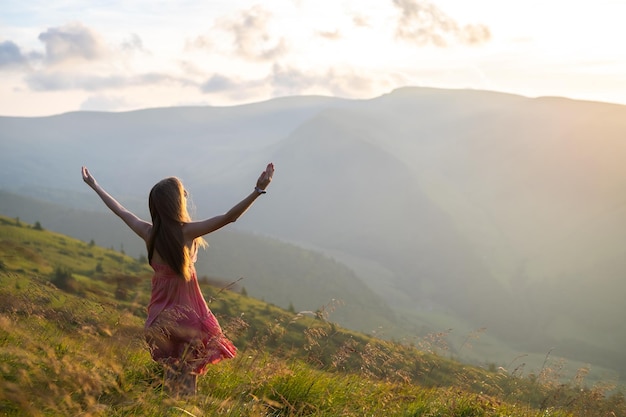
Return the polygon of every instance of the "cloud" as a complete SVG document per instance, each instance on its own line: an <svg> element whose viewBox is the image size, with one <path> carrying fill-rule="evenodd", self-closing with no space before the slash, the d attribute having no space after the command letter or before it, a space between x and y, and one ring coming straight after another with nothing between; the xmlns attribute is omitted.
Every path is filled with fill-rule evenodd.
<svg viewBox="0 0 626 417"><path fill-rule="evenodd" d="M52 71L43 71L27 75L25 79L29 88L35 91L53 91L72 90L95 91L106 89L112 89L139 86L156 85L164 83L175 84L186 86L196 86L194 82L184 78L180 78L161 73L146 73L132 76L120 75L102 75L79 73Z"/></svg>
<svg viewBox="0 0 626 417"><path fill-rule="evenodd" d="M372 93L381 84L386 84L385 80L378 80L370 74L363 75L350 68L329 68L322 72L305 72L293 67L287 67L275 64L265 83L272 86L274 97L305 94L329 94L342 97L360 97Z"/></svg>
<svg viewBox="0 0 626 417"><path fill-rule="evenodd" d="M211 94L232 100L243 100L258 99L269 96L274 97L315 94L354 98L377 94L381 91L388 91L404 81L393 75L362 74L349 67L330 68L320 71L302 70L292 66L274 64L267 75L260 78L247 80L237 79L219 74L215 74L199 87L204 94Z"/></svg>
<svg viewBox="0 0 626 417"><path fill-rule="evenodd" d="M80 106L80 110L89 111L111 111L123 109L128 107L129 103L122 97L114 97L103 95L89 96Z"/></svg>
<svg viewBox="0 0 626 417"><path fill-rule="evenodd" d="M257 5L248 10L241 11L233 18L221 18L216 25L218 28L226 31L233 35L234 39L235 52L241 57L249 60L264 61L276 59L286 54L289 48L285 39L281 37L277 39L272 38L269 32L269 28L272 17L271 13L262 7Z"/></svg>
<svg viewBox="0 0 626 417"><path fill-rule="evenodd" d="M282 96L299 94L308 89L315 86L319 86L322 80L321 77L313 72L304 72L298 69L291 67L287 67L279 65L274 65L271 72L267 78L268 83L273 87L275 97L276 96Z"/></svg>
<svg viewBox="0 0 626 417"><path fill-rule="evenodd" d="M0 68L15 67L21 67L27 65L28 61L26 57L22 53L20 49L14 42L10 41L5 41L0 44Z"/></svg>
<svg viewBox="0 0 626 417"><path fill-rule="evenodd" d="M352 16L352 18L353 24L357 27L370 27L370 25L369 18L363 15L357 14L356 14Z"/></svg>
<svg viewBox="0 0 626 417"><path fill-rule="evenodd" d="M204 35L198 35L195 39L191 40L187 39L185 42L184 50L189 51L195 49L204 49L209 50L214 48L215 44L213 40L209 37Z"/></svg>
<svg viewBox="0 0 626 417"><path fill-rule="evenodd" d="M204 83L199 86L202 93L207 94L212 94L236 101L245 100L262 96L267 92L268 86L267 80L263 78L246 80L230 77L220 74L214 74Z"/></svg>
<svg viewBox="0 0 626 417"><path fill-rule="evenodd" d="M333 31L317 31L318 35L326 39L331 40L338 40L342 38L341 32L337 29Z"/></svg>
<svg viewBox="0 0 626 417"><path fill-rule="evenodd" d="M24 54L18 45L8 39L7 41L0 43L0 70L7 69L21 69L30 66L31 62L32 61L41 59L41 54L35 53Z"/></svg>
<svg viewBox="0 0 626 417"><path fill-rule="evenodd" d="M140 86L152 86L162 84L173 84L187 86L196 84L187 78L176 77L163 72L150 72L131 74L119 70L124 66L126 53L140 52L149 53L144 47L142 40L137 34L132 34L120 44L117 49L110 49L96 32L78 22L62 26L49 28L37 37L45 45L45 53L42 60L45 65L29 73L24 77L24 81L29 88L34 91L58 91L71 90L94 91L117 89ZM78 63L88 64L88 67L76 65Z"/></svg>
<svg viewBox="0 0 626 417"><path fill-rule="evenodd" d="M144 47L143 43L141 39L137 34L133 33L130 38L125 40L121 45L121 50L129 52L135 52L135 51L147 53L148 52Z"/></svg>
<svg viewBox="0 0 626 417"><path fill-rule="evenodd" d="M44 64L52 66L70 61L75 62L79 60L90 62L97 61L110 56L111 53L97 33L79 23L74 23L63 26L50 28L40 34L38 38L44 45L46 53L32 52L25 54L17 44L9 40L0 43L0 69L22 69L27 68L32 69L35 64ZM123 48L142 48L141 41L135 34L134 37L123 45Z"/></svg>
<svg viewBox="0 0 626 417"><path fill-rule="evenodd" d="M469 45L476 45L484 43L491 39L491 33L488 27L485 25L480 24L476 25L469 24L464 26L459 34L459 37L462 43Z"/></svg>
<svg viewBox="0 0 626 417"><path fill-rule="evenodd" d="M300 94L308 89L320 84L323 78L312 73L306 73L290 67L285 67L278 65L273 65L269 74L261 78L249 80L242 80L230 78L222 75L215 75L203 85L203 92L208 93L218 93L232 99L248 96L253 96L261 90L263 90L262 95L266 95L270 92L272 96L283 96Z"/></svg>
<svg viewBox="0 0 626 417"><path fill-rule="evenodd" d="M396 37L403 40L422 46L431 45L439 47L447 47L451 42L467 45L477 45L490 41L491 35L488 27L480 24L462 26L430 2L421 0L393 0L394 5L402 11L396 30Z"/></svg>
<svg viewBox="0 0 626 417"><path fill-rule="evenodd" d="M215 74L208 80L199 87L203 93L215 93L228 91L228 90L237 88L238 83L227 77L219 74Z"/></svg>
<svg viewBox="0 0 626 417"><path fill-rule="evenodd" d="M108 49L97 34L87 27L79 23L73 23L60 27L51 28L39 35L38 39L44 43L46 52L45 57L46 62L54 65L69 61L81 60L88 61L98 60L109 55Z"/></svg>

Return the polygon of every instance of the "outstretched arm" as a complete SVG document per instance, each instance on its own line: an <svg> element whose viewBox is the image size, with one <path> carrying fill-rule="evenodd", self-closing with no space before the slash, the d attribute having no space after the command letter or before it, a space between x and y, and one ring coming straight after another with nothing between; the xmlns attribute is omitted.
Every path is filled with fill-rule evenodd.
<svg viewBox="0 0 626 417"><path fill-rule="evenodd" d="M272 180L274 171L274 167L271 162L260 175L257 181L255 189L247 196L224 214L220 215L201 221L188 223L182 228L186 239L191 240L210 233L223 227L230 223L234 222L245 213L259 196L264 193Z"/></svg>
<svg viewBox="0 0 626 417"><path fill-rule="evenodd" d="M138 235L146 242L148 239L151 228L151 224L137 217L136 215L125 208L103 189L96 181L87 168L83 166L82 169L82 175L84 182L92 188L99 196L108 208L119 217Z"/></svg>

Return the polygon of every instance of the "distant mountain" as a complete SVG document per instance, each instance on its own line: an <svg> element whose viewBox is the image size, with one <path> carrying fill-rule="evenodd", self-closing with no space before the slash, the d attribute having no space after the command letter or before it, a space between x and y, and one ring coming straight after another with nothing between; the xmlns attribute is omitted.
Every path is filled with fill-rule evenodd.
<svg viewBox="0 0 626 417"><path fill-rule="evenodd" d="M271 189L237 224L237 228L320 250L348 266L404 320L419 328L435 330L461 326L463 331L482 328L517 351L549 352L615 369L626 375L626 333L621 322L626 313L622 297L626 289L626 236L623 232L626 220L626 106L552 98L533 99L491 92L405 88L371 100L345 100L317 97L294 97L243 106L155 109L124 113L73 113L43 118L0 118L0 188L51 199L58 189L75 208L92 208L100 203L80 181L79 167L86 163L101 183L130 207L144 213L148 189L163 176L180 175L192 195L198 218L228 209L251 189L258 174L270 159L278 168Z"/></svg>

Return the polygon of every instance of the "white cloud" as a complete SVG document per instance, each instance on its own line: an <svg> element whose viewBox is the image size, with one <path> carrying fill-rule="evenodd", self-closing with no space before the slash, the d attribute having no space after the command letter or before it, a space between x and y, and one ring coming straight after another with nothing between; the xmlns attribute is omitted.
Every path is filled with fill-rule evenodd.
<svg viewBox="0 0 626 417"><path fill-rule="evenodd" d="M398 21L396 36L400 39L414 43L420 46L431 45L439 47L449 46L450 42L468 45L474 45L484 43L490 40L491 34L487 26L480 24L469 24L462 26L454 19L440 10L437 6L428 1L420 0L393 0L394 5L401 10L401 15Z"/></svg>
<svg viewBox="0 0 626 417"><path fill-rule="evenodd" d="M332 95L347 98L357 98L379 93L395 87L389 77L374 73L364 73L349 67L331 67L321 71L310 70L306 71L293 67L274 65L271 72L267 78L267 84L272 85L272 96L276 97L301 94L311 94Z"/></svg>
<svg viewBox="0 0 626 417"><path fill-rule="evenodd" d="M200 87L203 93L218 93L227 91L232 89L241 83L235 81L232 79L220 74L215 74L204 83Z"/></svg>
<svg viewBox="0 0 626 417"><path fill-rule="evenodd" d="M50 28L39 35L39 40L45 44L45 58L46 62L53 65L71 61L81 60L86 61L94 61L102 59L109 55L109 51L107 47L101 39L99 35L89 28L79 23L74 23L59 27Z"/></svg>
<svg viewBox="0 0 626 417"><path fill-rule="evenodd" d="M55 91L72 90L95 91L117 89L122 89L127 87L150 86L161 84L173 84L184 86L195 85L194 81L180 77L176 77L163 73L148 73L127 75L125 74L114 74L98 75L94 74L59 71L40 71L26 76L26 83L33 91Z"/></svg>
<svg viewBox="0 0 626 417"><path fill-rule="evenodd" d="M370 19L364 15L362 14L355 14L352 16L352 20L355 26L360 27L370 27Z"/></svg>
<svg viewBox="0 0 626 417"><path fill-rule="evenodd" d="M270 28L273 15L270 11L257 5L247 10L239 11L235 16L222 18L217 22L216 27L225 31L233 36L233 44L235 48L235 53L242 58L252 60L273 60L285 55L289 50L286 40L282 37L271 36Z"/></svg>
<svg viewBox="0 0 626 417"><path fill-rule="evenodd" d="M132 33L129 37L122 42L121 46L122 50L129 52L137 52L150 53L144 47L142 39L136 33Z"/></svg>
<svg viewBox="0 0 626 417"><path fill-rule="evenodd" d="M94 95L96 96L91 96L81 103L80 110L91 111L114 111L128 108L130 105L124 97L113 96L99 95Z"/></svg>
<svg viewBox="0 0 626 417"><path fill-rule="evenodd" d="M519 1L504 4L496 0L476 0L470 4L462 0L277 0L261 3L256 0L227 0L167 2L97 2L86 8L79 0L18 2L11 0L3 6L3 36L0 40L0 71L4 79L0 89L0 114L13 114L50 108L49 113L74 110L84 106L123 106L122 98L133 106L174 105L181 102L235 104L294 94L322 94L356 98L377 95L407 84L451 88L490 88L527 95L571 91L571 97L589 96L595 91L619 97L626 63L618 42L625 30L619 19L626 8L610 0L600 0L592 5L605 11L592 16L583 6L558 1L541 4L543 13L537 14L538 3L529 4ZM556 92L555 73L570 81ZM554 30L554 15L560 15L559 31ZM580 21L588 25L580 30Z"/></svg>
<svg viewBox="0 0 626 417"><path fill-rule="evenodd" d="M328 40L338 40L342 38L342 35L338 28L334 30L332 31L320 31L319 30L318 35Z"/></svg>
<svg viewBox="0 0 626 417"><path fill-rule="evenodd" d="M32 52L28 54L24 54L18 45L11 41L5 41L0 43L0 70L17 70L25 68L29 68L32 61L41 59L41 54Z"/></svg>

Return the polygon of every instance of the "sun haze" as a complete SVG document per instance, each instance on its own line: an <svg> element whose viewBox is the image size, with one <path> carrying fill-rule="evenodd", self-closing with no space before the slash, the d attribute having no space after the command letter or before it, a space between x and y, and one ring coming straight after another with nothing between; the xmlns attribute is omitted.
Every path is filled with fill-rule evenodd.
<svg viewBox="0 0 626 417"><path fill-rule="evenodd" d="M626 28L620 18L626 15L626 3L610 0L568 2L557 0L539 1L381 0L280 0L269 3L219 0L208 2L183 1L170 4L142 0L131 2L115 1L92 5L87 10L81 1L8 1L2 5L0 48L0 115L15 116L47 115L78 110L121 111L148 107L190 105L234 105L288 95L318 94L350 98L370 98L404 86L483 89L532 96L557 96L626 104L626 56L619 42L626 37Z"/></svg>

